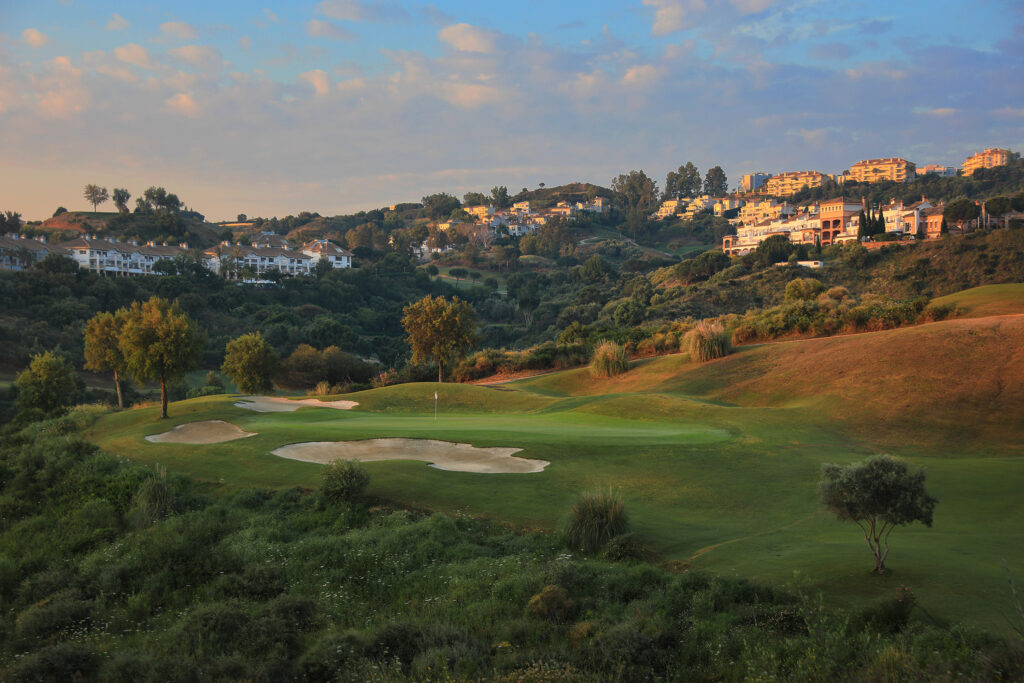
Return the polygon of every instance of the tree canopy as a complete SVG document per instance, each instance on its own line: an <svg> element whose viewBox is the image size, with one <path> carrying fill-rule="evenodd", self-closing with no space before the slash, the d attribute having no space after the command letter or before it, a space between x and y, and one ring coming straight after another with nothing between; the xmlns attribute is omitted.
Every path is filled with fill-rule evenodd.
<svg viewBox="0 0 1024 683"><path fill-rule="evenodd" d="M167 384L182 378L186 372L196 367L202 341L195 322L180 308L177 302L171 303L161 297L153 297L145 302L134 302L125 313L125 321L119 341L119 348L124 357L127 371L139 382L159 381L161 389L161 417L167 418Z"/></svg>
<svg viewBox="0 0 1024 683"><path fill-rule="evenodd" d="M884 573L886 560L889 552L889 537L894 529L918 521L931 528L936 499L929 495L924 486L925 474L922 469L911 473L904 462L896 458L885 455L872 457L863 462L846 465L824 464L819 490L821 503L842 521L853 521L860 528L875 560L874 572Z"/></svg>
<svg viewBox="0 0 1024 683"><path fill-rule="evenodd" d="M50 351L46 351L32 356L29 366L16 377L15 384L18 391L17 403L20 412L38 410L48 417L60 415L69 407L75 405L82 397L82 387L71 365L63 358Z"/></svg>
<svg viewBox="0 0 1024 683"><path fill-rule="evenodd" d="M704 182L704 193L714 197L720 197L728 194L728 184L726 175L720 166L714 166L707 171Z"/></svg>
<svg viewBox="0 0 1024 683"><path fill-rule="evenodd" d="M611 189L618 193L625 206L627 224L634 233L645 224L647 215L656 208L658 196L657 183L646 175L644 171L633 170L626 174L621 174L612 180Z"/></svg>
<svg viewBox="0 0 1024 683"><path fill-rule="evenodd" d="M125 318L125 310L121 309L117 313L103 312L98 313L87 322L84 334L84 343L85 369L94 372L113 372L119 409L124 407L121 383L122 376L125 370L125 360L119 345L119 341Z"/></svg>
<svg viewBox="0 0 1024 683"><path fill-rule="evenodd" d="M228 342L225 349L225 356L221 371L238 386L239 391L250 394L264 393L273 390L272 378L279 365L279 357L260 332L256 332L242 335Z"/></svg>
<svg viewBox="0 0 1024 683"><path fill-rule="evenodd" d="M94 184L87 184L84 189L84 198L92 204L95 213L97 205L105 202L109 199L109 195L107 189Z"/></svg>
<svg viewBox="0 0 1024 683"><path fill-rule="evenodd" d="M438 381L443 382L443 367L460 358L478 342L475 329L476 317L472 305L456 296L450 302L442 296L433 297L429 296L406 306L403 311L402 324L408 335L408 341L413 352L412 362L433 361L438 364Z"/></svg>

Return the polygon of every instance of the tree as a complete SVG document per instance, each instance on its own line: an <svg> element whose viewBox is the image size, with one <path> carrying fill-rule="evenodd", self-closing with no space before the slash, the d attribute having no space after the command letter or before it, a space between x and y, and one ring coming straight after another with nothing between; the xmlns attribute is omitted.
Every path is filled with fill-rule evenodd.
<svg viewBox="0 0 1024 683"><path fill-rule="evenodd" d="M469 192L464 195L463 200L464 206L476 206L488 204L488 199L483 193L477 192Z"/></svg>
<svg viewBox="0 0 1024 683"><path fill-rule="evenodd" d="M943 209L943 218L948 221L957 223L959 230L963 231L964 224L973 220L980 216L980 208L973 200L966 198L960 198L952 201Z"/></svg>
<svg viewBox="0 0 1024 683"><path fill-rule="evenodd" d="M18 232L21 227L21 214L17 212L9 211L0 214L0 228L2 228L4 232L9 231Z"/></svg>
<svg viewBox="0 0 1024 683"><path fill-rule="evenodd" d="M766 267L786 260L793 251L794 246L786 235L772 235L760 243L755 250L755 256L762 266Z"/></svg>
<svg viewBox="0 0 1024 683"><path fill-rule="evenodd" d="M236 384L241 392L249 394L257 394L271 391L273 387L272 378L279 366L279 357L272 347L259 332L242 335L228 342L225 349L225 358L220 370Z"/></svg>
<svg viewBox="0 0 1024 683"><path fill-rule="evenodd" d="M82 389L71 365L63 358L49 351L39 354L31 356L30 365L16 377L15 384L18 390L17 403L20 412L40 410L47 418L63 414L67 408L77 403L82 398Z"/></svg>
<svg viewBox="0 0 1024 683"><path fill-rule="evenodd" d="M131 195L127 189L121 188L115 188L112 193L112 199L119 212L125 214L129 212L128 205Z"/></svg>
<svg viewBox="0 0 1024 683"><path fill-rule="evenodd" d="M823 478L818 485L821 503L842 521L852 521L859 526L875 560L874 573L884 573L886 560L889 552L889 537L894 529L918 521L931 528L936 499L929 495L924 486L925 476L924 469L911 473L904 462L894 457L884 455L872 457L863 462L846 465L826 464L822 466Z"/></svg>
<svg viewBox="0 0 1024 683"><path fill-rule="evenodd" d="M501 210L507 208L511 203L508 191L506 186L496 186L491 189L491 204L495 210ZM524 192L526 191L524 187Z"/></svg>
<svg viewBox="0 0 1024 683"><path fill-rule="evenodd" d="M247 215L243 213L239 213L236 217L236 222L246 222L248 219Z"/></svg>
<svg viewBox="0 0 1024 683"><path fill-rule="evenodd" d="M449 275L455 279L457 283L466 277L467 277L468 273L467 269L460 267L456 267L449 270Z"/></svg>
<svg viewBox="0 0 1024 683"><path fill-rule="evenodd" d="M87 323L84 333L84 343L85 369L94 372L113 372L114 381L119 409L124 407L121 382L125 369L125 359L120 349L119 342L125 318L125 308L115 313L105 312L98 313Z"/></svg>
<svg viewBox="0 0 1024 683"><path fill-rule="evenodd" d="M67 213L67 209L63 206L58 206L57 208L51 216L55 217L64 213Z"/></svg>
<svg viewBox="0 0 1024 683"><path fill-rule="evenodd" d="M158 381L161 389L161 418L167 418L167 385L182 378L186 372L196 367L202 341L195 322L181 310L177 302L172 304L160 297L153 297L145 302L134 302L126 312L119 347L124 358L127 371L139 382Z"/></svg>
<svg viewBox="0 0 1024 683"><path fill-rule="evenodd" d="M428 296L403 308L402 324L408 335L408 340L413 352L412 361L417 362L433 360L438 363L438 382L443 382L443 366L460 358L479 341L475 331L476 315L470 304L455 297L450 302L441 296L434 297Z"/></svg>
<svg viewBox="0 0 1024 683"><path fill-rule="evenodd" d="M422 197L422 202L429 217L436 220L450 216L451 212L461 206L459 200L450 194L442 193L437 194L430 195Z"/></svg>
<svg viewBox="0 0 1024 683"><path fill-rule="evenodd" d="M700 194L701 186L701 178L698 168L691 162L689 161L679 168L676 186L678 195L682 197L694 197Z"/></svg>
<svg viewBox="0 0 1024 683"><path fill-rule="evenodd" d="M612 180L611 189L619 194L625 205L627 224L635 235L636 231L645 224L647 216L653 211L657 204L658 192L656 182L647 176L645 172L633 170L626 174L621 174Z"/></svg>
<svg viewBox="0 0 1024 683"><path fill-rule="evenodd" d="M107 189L94 184L86 184L84 191L84 196L86 200L93 204L95 213L97 205L105 202L109 199L109 195Z"/></svg>
<svg viewBox="0 0 1024 683"><path fill-rule="evenodd" d="M704 182L704 193L713 197L720 197L728 194L728 184L726 175L720 166L715 166L707 171Z"/></svg>

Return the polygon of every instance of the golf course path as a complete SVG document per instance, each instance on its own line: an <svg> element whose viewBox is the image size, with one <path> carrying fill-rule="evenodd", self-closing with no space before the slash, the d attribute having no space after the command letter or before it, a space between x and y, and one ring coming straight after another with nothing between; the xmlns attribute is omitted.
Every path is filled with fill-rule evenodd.
<svg viewBox="0 0 1024 683"><path fill-rule="evenodd" d="M243 396L233 405L257 412L293 412L302 407L314 407L329 408L341 410L348 410L358 405L358 402L348 400L322 401L316 398L294 399L283 397L251 396Z"/></svg>
<svg viewBox="0 0 1024 683"><path fill-rule="evenodd" d="M166 432L145 437L146 440L155 443L174 443L199 445L220 443L248 437L255 436L257 432L246 432L235 425L221 420L210 420L188 423L179 425Z"/></svg>
<svg viewBox="0 0 1024 683"><path fill-rule="evenodd" d="M272 451L274 455L290 459L325 464L341 459L354 459L364 462L391 460L417 460L430 463L434 467L442 470L479 473L539 473L550 463L546 461L514 457L521 448L478 448L471 445L437 440L398 438L382 438L356 441L296 443L280 447Z"/></svg>
<svg viewBox="0 0 1024 683"><path fill-rule="evenodd" d="M771 534L799 525L815 516L819 512L814 512L783 526L737 538L724 541L699 549L684 561L687 565L703 555L716 549L739 542Z"/></svg>

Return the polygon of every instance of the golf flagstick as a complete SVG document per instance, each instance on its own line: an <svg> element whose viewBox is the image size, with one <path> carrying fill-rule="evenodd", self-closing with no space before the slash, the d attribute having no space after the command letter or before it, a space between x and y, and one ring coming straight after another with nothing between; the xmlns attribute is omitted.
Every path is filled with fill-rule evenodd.
<svg viewBox="0 0 1024 683"><path fill-rule="evenodd" d="M435 390L435 396L434 394L435 402L435 420L437 419L438 413L438 394Z"/></svg>

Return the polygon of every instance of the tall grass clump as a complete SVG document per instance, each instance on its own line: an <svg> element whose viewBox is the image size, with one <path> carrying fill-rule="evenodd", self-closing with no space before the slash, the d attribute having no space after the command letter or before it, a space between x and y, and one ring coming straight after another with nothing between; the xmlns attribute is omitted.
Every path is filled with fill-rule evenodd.
<svg viewBox="0 0 1024 683"><path fill-rule="evenodd" d="M591 361L591 371L594 376L601 377L611 377L626 372L629 368L629 361L624 347L609 340L605 340L598 345L594 351Z"/></svg>
<svg viewBox="0 0 1024 683"><path fill-rule="evenodd" d="M598 552L612 539L628 532L630 527L624 504L619 494L615 491L609 489L582 493L574 503L564 531L564 540L570 549L591 554Z"/></svg>
<svg viewBox="0 0 1024 683"><path fill-rule="evenodd" d="M321 492L325 499L332 503L338 503L351 501L360 496L369 484L370 478L368 473L357 460L335 460L327 465L323 472L323 481Z"/></svg>
<svg viewBox="0 0 1024 683"><path fill-rule="evenodd" d="M727 333L721 323L705 320L697 324L695 328L688 333L686 340L689 353L692 359L699 362L704 362L729 355L733 350L729 333Z"/></svg>

